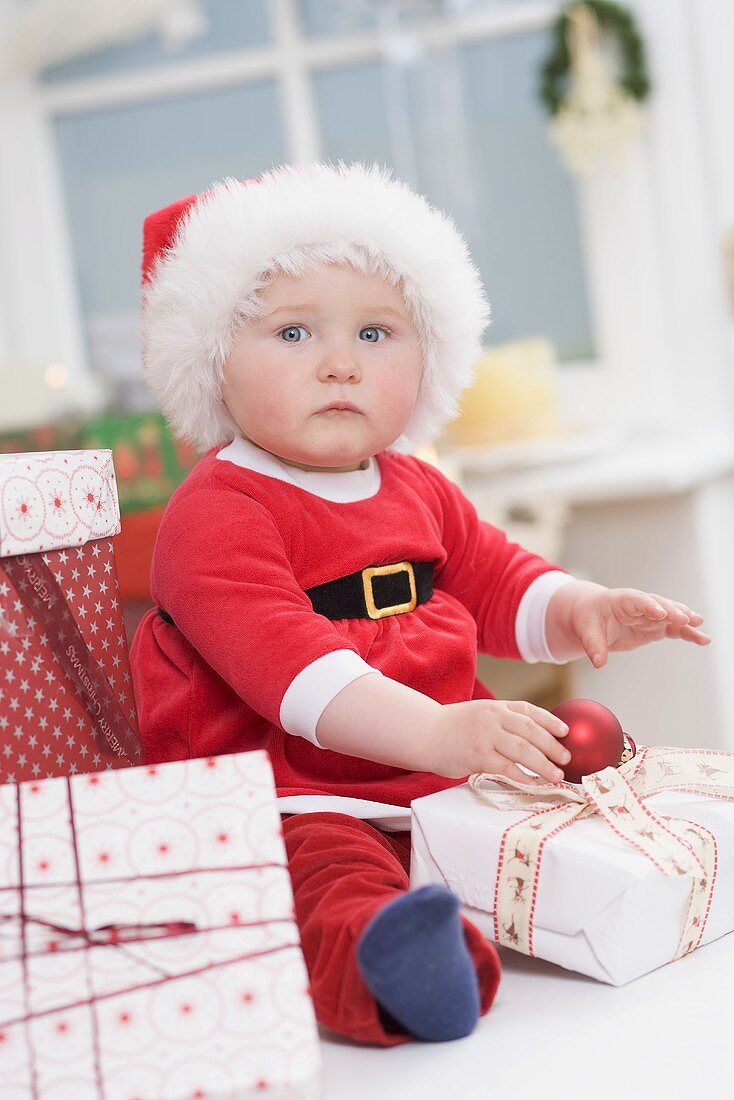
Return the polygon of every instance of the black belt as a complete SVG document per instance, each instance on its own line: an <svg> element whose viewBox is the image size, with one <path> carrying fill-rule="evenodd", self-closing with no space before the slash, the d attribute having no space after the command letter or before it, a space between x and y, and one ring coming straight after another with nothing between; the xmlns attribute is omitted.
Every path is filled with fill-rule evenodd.
<svg viewBox="0 0 734 1100"><path fill-rule="evenodd" d="M418 605L427 601L433 596L433 562L403 562L367 567L354 573L308 589L305 593L309 598L316 612L332 620L348 618L365 618L378 619L411 611ZM171 616L160 607L157 612L167 622L175 625Z"/></svg>
<svg viewBox="0 0 734 1100"><path fill-rule="evenodd" d="M399 563L367 567L354 573L306 590L316 612L330 619L355 618L365 618L378 619L411 611L418 605L429 600L433 594L433 561L413 563L404 561Z"/></svg>

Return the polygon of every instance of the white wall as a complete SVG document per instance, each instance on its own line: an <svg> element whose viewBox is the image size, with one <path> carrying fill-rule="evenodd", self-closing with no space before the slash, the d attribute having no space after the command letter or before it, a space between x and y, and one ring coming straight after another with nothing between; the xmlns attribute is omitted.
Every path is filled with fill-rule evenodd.
<svg viewBox="0 0 734 1100"><path fill-rule="evenodd" d="M38 367L61 361L72 376L81 377L88 369L72 264L66 218L56 156L51 141L49 123L31 79L11 78L0 69L0 362ZM19 0L0 0L0 20L8 18Z"/></svg>

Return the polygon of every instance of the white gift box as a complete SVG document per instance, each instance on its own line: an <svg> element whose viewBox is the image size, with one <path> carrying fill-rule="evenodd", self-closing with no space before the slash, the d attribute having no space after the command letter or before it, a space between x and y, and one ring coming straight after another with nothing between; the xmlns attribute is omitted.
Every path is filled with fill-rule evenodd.
<svg viewBox="0 0 734 1100"><path fill-rule="evenodd" d="M90 541L115 535L120 532L120 514L112 452L103 449L13 454L0 454L0 556L39 553L81 546Z"/></svg>
<svg viewBox="0 0 734 1100"><path fill-rule="evenodd" d="M532 951L525 952L607 983L620 986L671 961L676 954L693 890L691 874L665 873L599 816L587 816L574 821L547 840L543 848L534 898ZM496 809L488 803L468 783L413 801L411 889L435 882L447 885L462 901L463 911L489 939L503 942L494 912L501 840L508 828L533 816L526 810ZM657 816L699 823L715 836L714 887L699 946L734 930L734 800L734 793L711 798L699 793L669 790L644 797L644 805ZM729 754L709 754L717 757L734 760Z"/></svg>
<svg viewBox="0 0 734 1100"><path fill-rule="evenodd" d="M258 751L0 786L0 1092L4 1100L191 1100L237 1100L257 1096L309 1100L318 1095L319 1054L317 1030L293 908L293 897L269 757Z"/></svg>

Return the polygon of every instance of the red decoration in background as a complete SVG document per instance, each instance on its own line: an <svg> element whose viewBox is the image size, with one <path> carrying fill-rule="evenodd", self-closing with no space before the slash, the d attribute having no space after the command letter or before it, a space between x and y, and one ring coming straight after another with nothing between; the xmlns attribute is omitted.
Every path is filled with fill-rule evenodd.
<svg viewBox="0 0 734 1100"><path fill-rule="evenodd" d="M133 601L142 601L146 608L154 605L150 593L150 576L153 550L158 530L166 508L162 505L157 507L128 513L123 516L121 530L115 539L115 554L118 580L121 598L124 602Z"/></svg>
<svg viewBox="0 0 734 1100"><path fill-rule="evenodd" d="M635 742L623 731L619 721L612 711L600 703L586 699L575 699L564 702L550 711L569 726L569 733L559 740L572 754L571 761L562 768L567 782L580 783L583 776L597 772L609 766L619 767L626 747L625 736L629 743L633 756L636 750Z"/></svg>

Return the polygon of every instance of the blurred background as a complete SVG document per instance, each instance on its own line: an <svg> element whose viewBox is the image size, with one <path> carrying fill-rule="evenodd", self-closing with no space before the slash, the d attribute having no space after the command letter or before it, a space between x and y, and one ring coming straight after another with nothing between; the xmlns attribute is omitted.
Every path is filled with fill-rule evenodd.
<svg viewBox="0 0 734 1100"><path fill-rule="evenodd" d="M423 455L457 480L486 520L574 573L612 587L633 586L684 601L702 613L714 643L705 649L671 639L611 659L600 672L581 660L567 666L529 665L481 656L479 674L498 698L528 698L548 707L574 694L606 703L638 741L734 749L734 210L734 14L729 0L637 0L566 5L528 0L106 0L0 0L0 453L108 446L114 451L123 517L116 555L129 637L149 600L148 573L153 541L167 499L198 456L170 437L142 382L138 335L141 229L145 215L224 176L251 177L279 164L325 158L382 162L454 217L481 271L494 312L474 387L465 394L461 415Z"/></svg>

